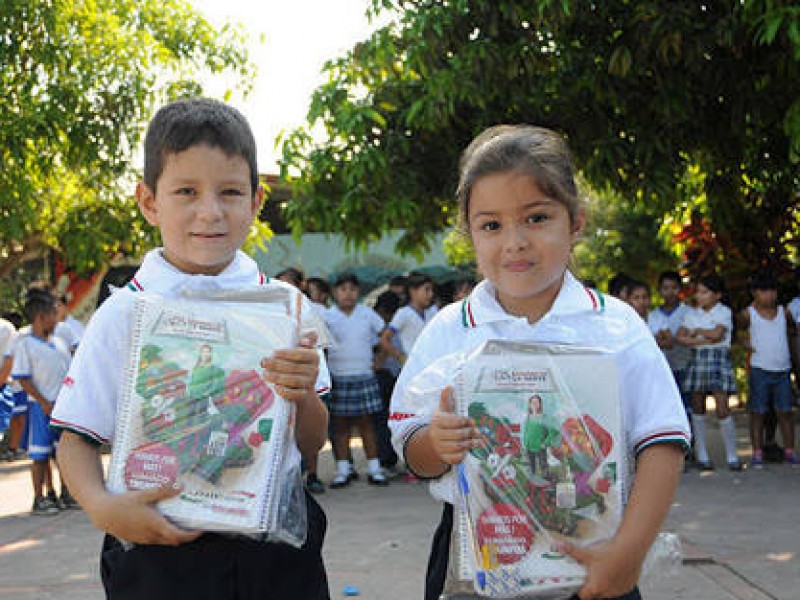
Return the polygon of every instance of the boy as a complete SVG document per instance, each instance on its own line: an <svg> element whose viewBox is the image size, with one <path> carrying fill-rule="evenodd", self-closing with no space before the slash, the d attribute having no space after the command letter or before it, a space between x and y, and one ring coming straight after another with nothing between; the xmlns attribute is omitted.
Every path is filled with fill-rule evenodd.
<svg viewBox="0 0 800 600"><path fill-rule="evenodd" d="M792 417L793 396L790 376L792 363L796 361L790 342L794 334L795 323L788 311L782 306L777 304L777 279L769 273L758 272L751 281L752 304L739 313L739 324L745 346L750 352L749 390L750 433L752 446L751 466L756 469L762 469L764 465L763 450L764 415L769 409L770 404L774 404L785 447L785 461L794 467L800 467L800 462L794 451L794 425Z"/></svg>
<svg viewBox="0 0 800 600"><path fill-rule="evenodd" d="M679 390L689 422L691 422L691 395L684 391L684 380L691 356L691 350L677 341L676 337L678 330L682 324L688 308L680 299L682 288L682 280L680 274L675 271L664 271L659 275L658 284L658 292L663 301L659 307L650 312L647 319L648 325L655 338L657 344L667 360Z"/></svg>
<svg viewBox="0 0 800 600"><path fill-rule="evenodd" d="M630 283L627 301L640 317L646 322L648 318L648 313L651 302L650 288L644 281L635 280Z"/></svg>
<svg viewBox="0 0 800 600"><path fill-rule="evenodd" d="M63 488L60 503L55 492L50 461L54 454L55 438L49 427L50 416L63 379L69 369L70 353L59 337L52 335L58 320L56 300L48 291L35 289L28 292L24 309L31 326L30 333L19 338L14 344L12 377L18 382L28 398L28 454L31 461L31 473L34 496L32 515L56 515L60 508L74 507L75 503L67 491ZM43 494L46 487L48 494Z"/></svg>
<svg viewBox="0 0 800 600"><path fill-rule="evenodd" d="M433 299L433 281L429 276L422 274L412 274L407 279L407 286L409 297L409 303L398 309L388 326L381 335L380 344L383 351L403 364L422 330L437 312L437 308L432 305ZM392 343L392 338L399 335L402 351L398 350Z"/></svg>
<svg viewBox="0 0 800 600"><path fill-rule="evenodd" d="M389 483L380 465L373 415L382 411L382 401L378 381L373 371L373 348L385 323L374 310L358 302L360 294L360 282L354 274L346 273L339 276L333 286L335 305L326 311L326 321L334 340L333 346L327 350L332 380L332 397L330 407L333 430L333 442L337 471L329 487L336 489L348 486L357 475L348 459L350 435L354 427L358 427L368 465L368 484L386 487Z"/></svg>
<svg viewBox="0 0 800 600"><path fill-rule="evenodd" d="M258 183L255 142L248 124L238 111L214 100L192 99L173 102L160 109L150 123L145 139L144 180L137 185L136 202L148 222L159 228L164 247L150 251L128 286L114 293L96 312L78 349L59 399L52 423L64 431L58 455L66 481L94 524L107 532L102 553L102 576L107 598L162 600L178 598L213 599L300 598L329 599L321 548L326 525L324 513L309 495L306 499L308 514L308 539L301 549L236 535L183 530L164 518L154 505L181 492L167 487L111 495L104 487L98 444L113 441L118 388L129 341L132 311L138 289L174 298L182 287L233 289L265 282L254 261L239 251L260 208L263 192ZM324 442L328 414L318 395L328 375L311 340L306 339L299 347L277 351L263 362L265 377L286 400L296 403L294 433L300 453L317 452ZM291 469L300 462L298 449L293 448L288 458ZM289 286L271 280L267 285Z"/></svg>

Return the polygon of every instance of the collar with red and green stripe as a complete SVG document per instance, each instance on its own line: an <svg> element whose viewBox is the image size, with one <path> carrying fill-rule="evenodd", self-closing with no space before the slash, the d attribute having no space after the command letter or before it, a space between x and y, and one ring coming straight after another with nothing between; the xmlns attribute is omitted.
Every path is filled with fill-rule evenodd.
<svg viewBox="0 0 800 600"><path fill-rule="evenodd" d="M144 291L145 289L143 285L139 282L135 276L126 284L126 287L132 291L137 292ZM259 271L258 274L258 285L264 285L269 282L269 278L264 273Z"/></svg>

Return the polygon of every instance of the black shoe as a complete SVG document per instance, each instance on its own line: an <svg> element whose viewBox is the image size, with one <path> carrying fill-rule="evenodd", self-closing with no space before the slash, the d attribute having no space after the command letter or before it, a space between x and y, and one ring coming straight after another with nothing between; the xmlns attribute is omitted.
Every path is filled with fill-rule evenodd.
<svg viewBox="0 0 800 600"><path fill-rule="evenodd" d="M72 510L78 510L81 508L79 504L69 492L68 490L62 490L62 492L59 503L59 507L63 509Z"/></svg>
<svg viewBox="0 0 800 600"><path fill-rule="evenodd" d="M347 474L337 473L329 485L330 489L337 489L342 488L348 486L354 478L352 472Z"/></svg>
<svg viewBox="0 0 800 600"><path fill-rule="evenodd" d="M384 472L377 472L375 473L368 473L367 478L369 484L377 486L389 486L389 481L383 473Z"/></svg>
<svg viewBox="0 0 800 600"><path fill-rule="evenodd" d="M730 471L737 472L743 471L744 467L742 462L737 460L738 461L728 463L728 467Z"/></svg>
<svg viewBox="0 0 800 600"><path fill-rule="evenodd" d="M306 487L310 493L315 494L321 494L325 492L325 486L315 473L308 473L306 480Z"/></svg>
<svg viewBox="0 0 800 600"><path fill-rule="evenodd" d="M714 470L714 466L712 462L710 461L701 461L697 460L695 464L696 464L697 468L702 471L712 471Z"/></svg>
<svg viewBox="0 0 800 600"><path fill-rule="evenodd" d="M48 497L36 497L34 500L31 512L32 515L41 516L52 516L57 515L60 511L57 505Z"/></svg>

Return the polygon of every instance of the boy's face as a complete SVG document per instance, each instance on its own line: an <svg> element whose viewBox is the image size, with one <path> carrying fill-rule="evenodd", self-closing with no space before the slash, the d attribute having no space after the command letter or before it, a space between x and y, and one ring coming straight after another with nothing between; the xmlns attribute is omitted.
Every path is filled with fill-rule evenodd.
<svg viewBox="0 0 800 600"><path fill-rule="evenodd" d="M777 289L753 289L754 303L758 306L764 308L774 308L777 304Z"/></svg>
<svg viewBox="0 0 800 600"><path fill-rule="evenodd" d="M155 194L144 182L137 185L136 196L140 209L148 222L160 229L164 249L163 254L166 260L184 273L214 275L219 274L229 265L245 240L262 201L263 192L260 186L254 195L250 182L250 171L247 161L242 156L228 156L220 149L203 144L191 147L184 151L166 156Z"/></svg>
<svg viewBox="0 0 800 600"><path fill-rule="evenodd" d="M355 306L358 300L360 292L359 286L357 286L349 282L347 282L335 287L333 291L336 302L340 309L345 310L350 310Z"/></svg>
<svg viewBox="0 0 800 600"><path fill-rule="evenodd" d="M681 287L679 283L673 279L664 279L659 288L659 293L666 304L672 304L677 302L678 300Z"/></svg>
<svg viewBox="0 0 800 600"><path fill-rule="evenodd" d="M432 283L426 283L415 288L409 288L410 300L412 304L417 308L426 309L432 305L434 291Z"/></svg>
<svg viewBox="0 0 800 600"><path fill-rule="evenodd" d="M627 301L641 317L646 319L649 307L650 307L650 296L645 288L641 287L637 287L632 290L628 296Z"/></svg>

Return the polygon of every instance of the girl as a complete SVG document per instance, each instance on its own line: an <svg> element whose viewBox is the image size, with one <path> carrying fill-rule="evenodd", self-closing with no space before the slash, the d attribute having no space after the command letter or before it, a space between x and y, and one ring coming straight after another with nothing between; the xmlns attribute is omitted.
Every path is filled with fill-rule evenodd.
<svg viewBox="0 0 800 600"><path fill-rule="evenodd" d="M636 586L644 557L666 515L677 484L689 435L677 389L669 370L643 321L625 304L583 287L567 269L572 248L584 226L585 214L579 202L571 156L562 138L549 130L528 126L498 126L485 131L470 144L461 160L458 194L460 216L475 248L478 268L484 279L464 301L445 307L420 335L394 390L391 422L395 444L411 470L432 481L431 493L445 503L442 520L434 538L426 582L426 600L436 600L443 589L453 522L454 480L452 465L460 463L468 450L480 443L474 421L453 414L450 387L442 390L439 405L422 410L403 399L413 377L440 357L471 348L485 340L493 338L600 345L607 337L623 340L614 354L618 365L628 447L637 459L637 471L625 516L614 539L588 549L565 545L562 550L587 567L588 573L578 598L640 598Z"/></svg>
<svg viewBox="0 0 800 600"><path fill-rule="evenodd" d="M742 471L742 465L737 456L736 447L736 427L728 407L728 396L737 391L730 358L731 335L733 322L730 308L720 302L724 289L723 279L715 274L700 277L696 293L697 308L688 311L677 334L677 341L692 348L692 356L685 381L686 391L692 394L692 423L695 440L694 449L698 467L703 470L713 470L706 446L706 396L712 393L716 404L716 410L729 468L734 471Z"/></svg>

